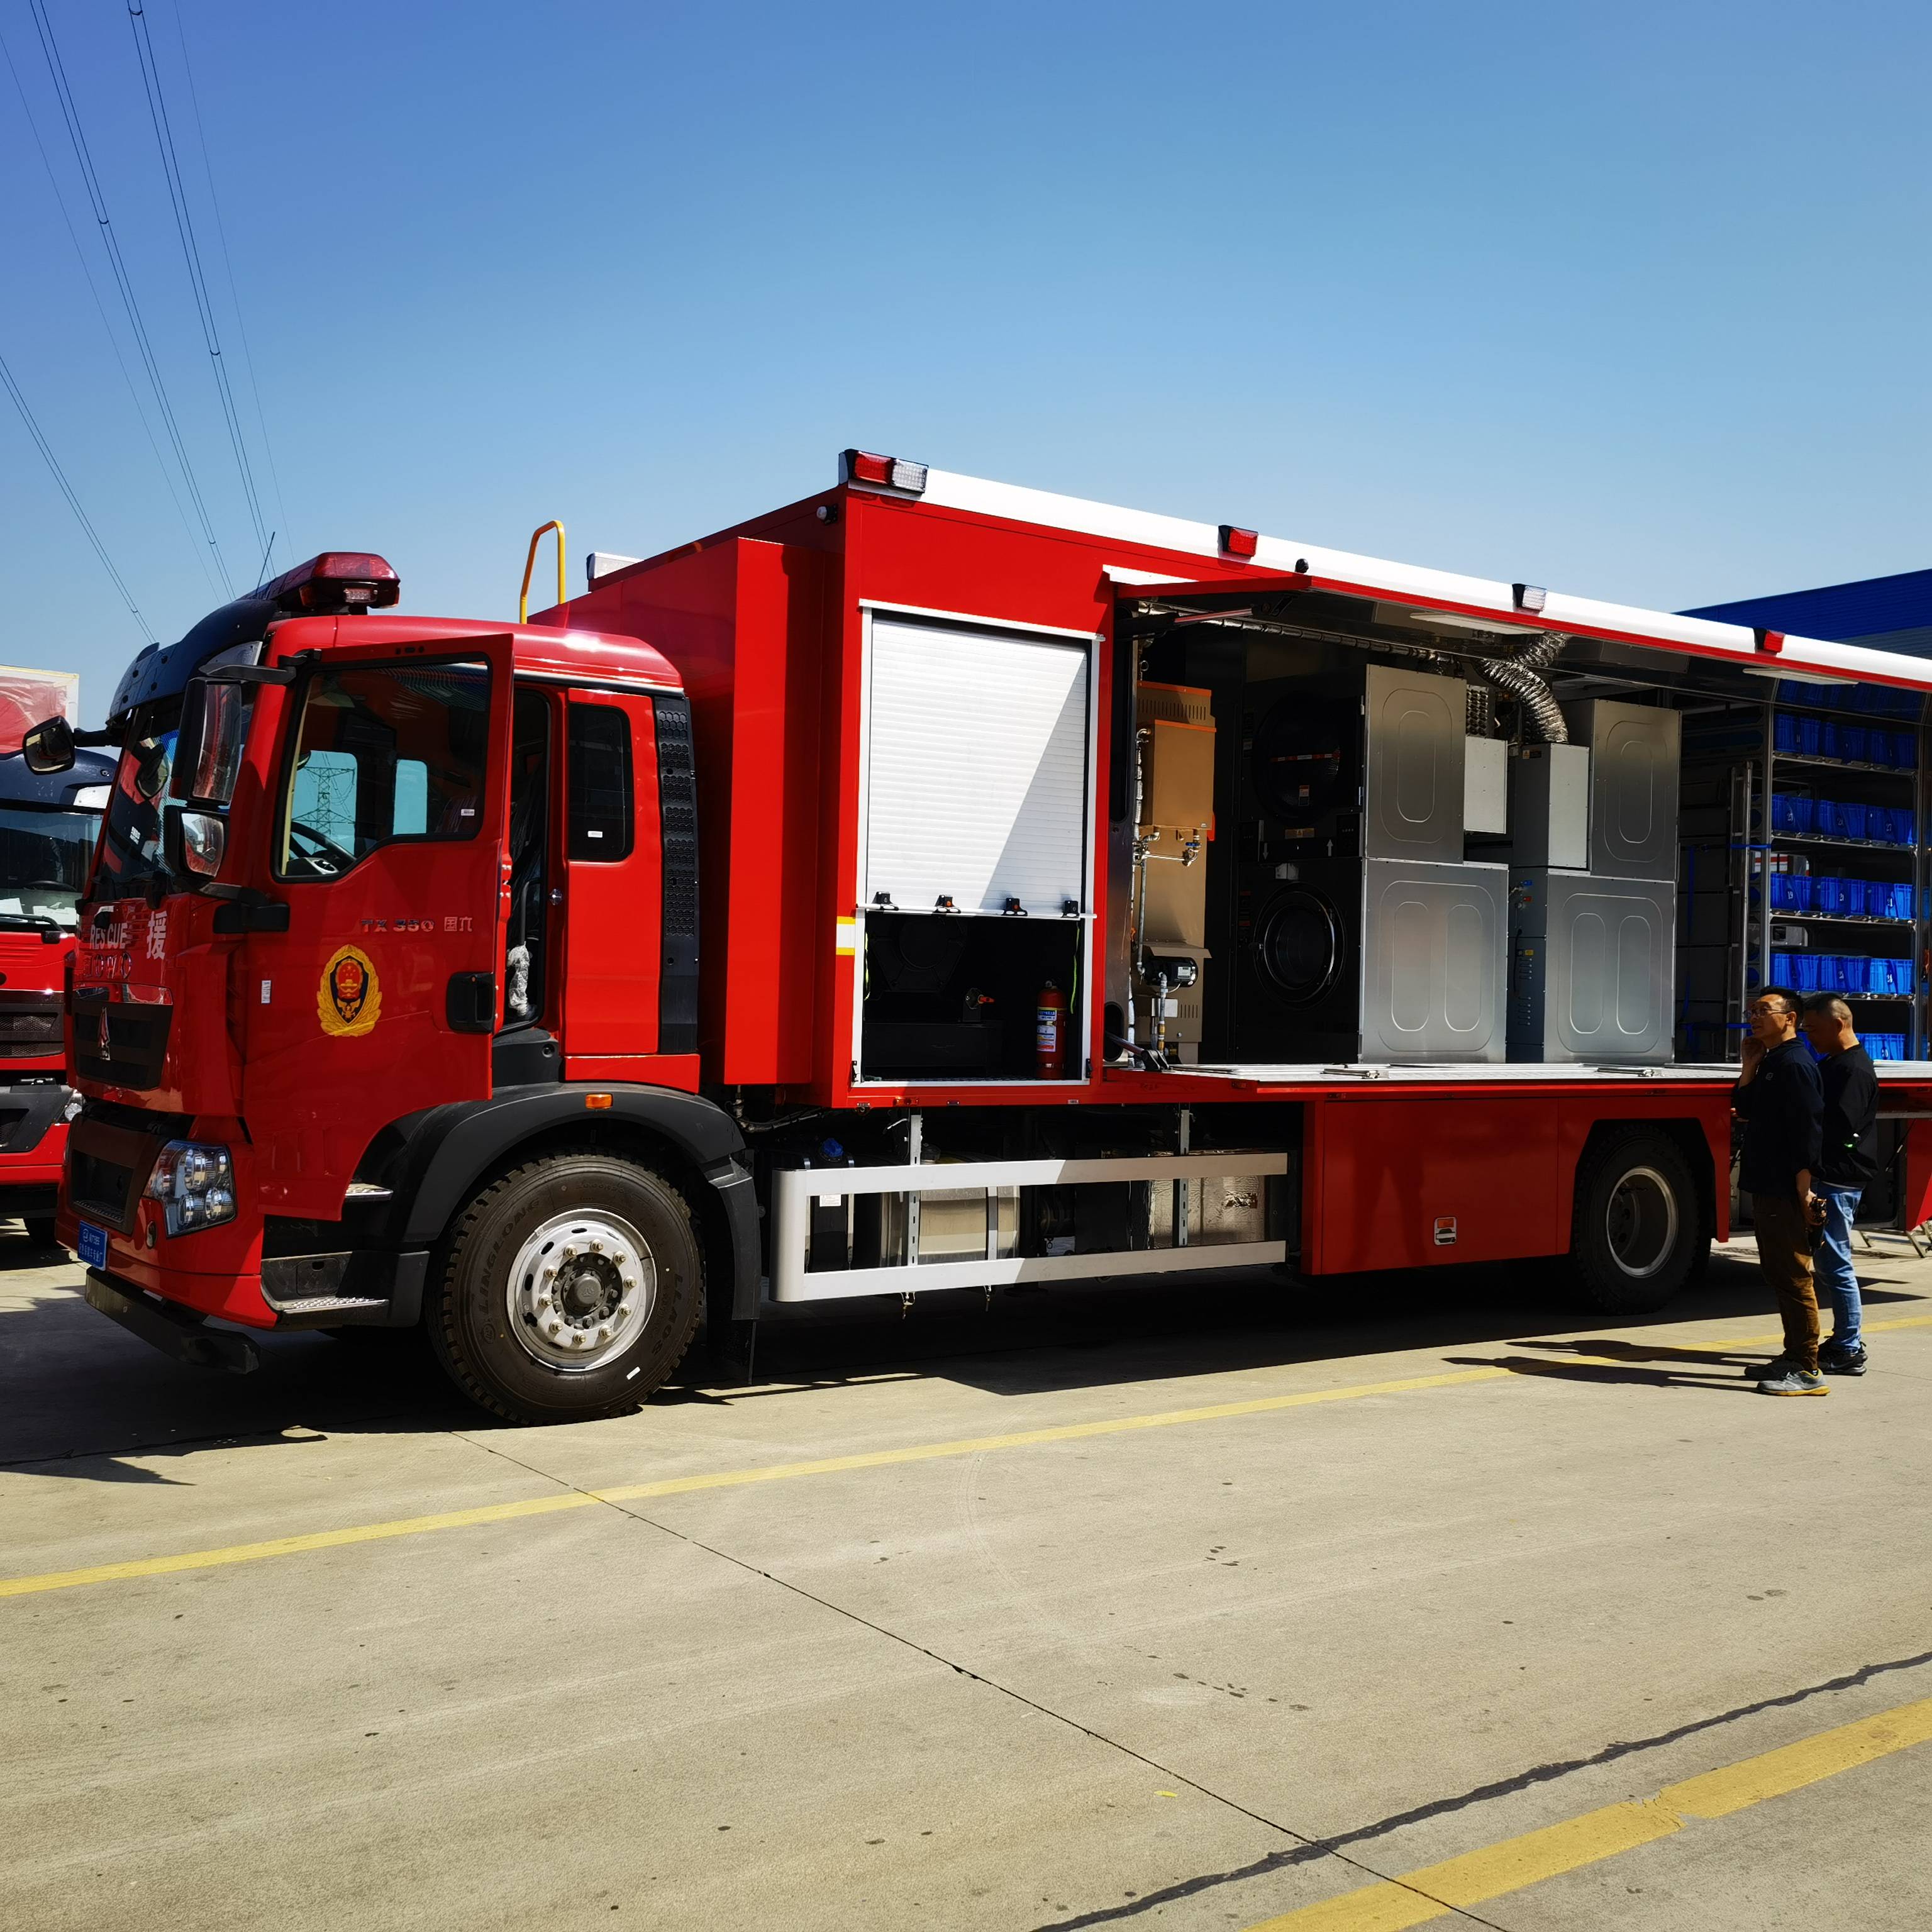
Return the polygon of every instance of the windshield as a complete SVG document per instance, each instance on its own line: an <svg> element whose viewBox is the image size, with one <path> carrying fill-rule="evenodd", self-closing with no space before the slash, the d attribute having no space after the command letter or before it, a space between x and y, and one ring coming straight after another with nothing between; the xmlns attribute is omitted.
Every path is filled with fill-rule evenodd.
<svg viewBox="0 0 1932 1932"><path fill-rule="evenodd" d="M90 811L0 804L0 921L26 919L39 924L50 920L65 928L78 925L78 905L100 828L100 814Z"/></svg>
<svg viewBox="0 0 1932 1932"><path fill-rule="evenodd" d="M106 835L92 896L103 902L139 894L149 878L168 877L162 842L162 814L172 768L182 700L176 695L138 709L131 718L108 805Z"/></svg>

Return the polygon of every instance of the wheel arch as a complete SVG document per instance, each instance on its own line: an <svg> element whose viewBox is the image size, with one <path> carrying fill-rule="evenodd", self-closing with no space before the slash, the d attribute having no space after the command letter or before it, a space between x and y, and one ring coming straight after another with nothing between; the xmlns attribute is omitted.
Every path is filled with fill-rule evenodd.
<svg viewBox="0 0 1932 1932"><path fill-rule="evenodd" d="M760 1276L759 1219L742 1134L732 1117L709 1099L676 1090L639 1086L550 1085L501 1092L487 1101L434 1108L394 1122L377 1136L358 1166L357 1178L391 1190L390 1236L402 1250L433 1250L441 1244L465 1206L505 1172L564 1147L608 1152L657 1170L684 1193L698 1225L711 1293L723 1292L734 1313L754 1310ZM591 1092L609 1097L608 1106L587 1106Z"/></svg>
<svg viewBox="0 0 1932 1932"><path fill-rule="evenodd" d="M1714 1165L1704 1124L1694 1117L1627 1118L1598 1120L1592 1126L1580 1148L1570 1177L1563 1232L1566 1246L1574 1236L1575 1214L1580 1190L1598 1158L1610 1153L1618 1144L1652 1132L1670 1141L1686 1161L1694 1184L1695 1208L1705 1245L1716 1237L1718 1227Z"/></svg>

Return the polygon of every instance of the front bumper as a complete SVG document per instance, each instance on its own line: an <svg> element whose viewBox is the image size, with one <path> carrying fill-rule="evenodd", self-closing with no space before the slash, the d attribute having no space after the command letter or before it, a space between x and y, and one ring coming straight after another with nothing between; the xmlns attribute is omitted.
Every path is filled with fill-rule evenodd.
<svg viewBox="0 0 1932 1932"><path fill-rule="evenodd" d="M96 1270L88 1270L83 1294L90 1305L173 1359L189 1365L220 1369L238 1374L250 1372L260 1366L260 1351L246 1334L213 1327L205 1318L172 1303L133 1292Z"/></svg>
<svg viewBox="0 0 1932 1932"><path fill-rule="evenodd" d="M60 1181L67 1132L67 1111L75 1096L72 1090L60 1082L51 1080L0 1085L0 1214L44 1214L53 1211L54 1193Z"/></svg>

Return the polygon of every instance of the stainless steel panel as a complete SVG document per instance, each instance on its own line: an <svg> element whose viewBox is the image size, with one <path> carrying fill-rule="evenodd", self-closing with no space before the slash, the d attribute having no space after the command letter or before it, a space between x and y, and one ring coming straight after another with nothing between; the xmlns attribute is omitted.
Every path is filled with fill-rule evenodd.
<svg viewBox="0 0 1932 1932"><path fill-rule="evenodd" d="M1267 1237L1267 1178L1232 1172L1221 1177L1198 1177L1169 1184L1148 1183L1149 1246L1158 1248L1174 1245L1174 1207L1177 1194L1184 1197L1186 1214L1187 1244L1192 1246L1238 1244L1263 1240Z"/></svg>
<svg viewBox="0 0 1932 1932"><path fill-rule="evenodd" d="M1510 863L1518 868L1548 866L1580 870L1588 868L1591 752L1586 746L1554 744L1528 746L1510 763L1511 837L1508 855Z"/></svg>
<svg viewBox="0 0 1932 1932"><path fill-rule="evenodd" d="M1574 740L1589 746L1592 754L1589 871L1603 876L1624 879L1675 878L1678 866L1677 829L1682 721L1679 713L1664 708L1594 699L1563 707Z"/></svg>
<svg viewBox="0 0 1932 1932"><path fill-rule="evenodd" d="M1510 747L1504 740L1477 737L1466 738L1463 827L1466 835L1502 835L1508 832L1508 794Z"/></svg>
<svg viewBox="0 0 1932 1932"><path fill-rule="evenodd" d="M1367 667L1365 698L1364 854L1367 857L1454 862L1462 856L1465 770L1466 686L1460 680L1380 665Z"/></svg>
<svg viewBox="0 0 1932 1932"><path fill-rule="evenodd" d="M1500 1062L1505 1049L1505 959L1508 868L1499 865L1424 864L1371 860L1364 866L1360 1058L1369 1062Z"/></svg>
<svg viewBox="0 0 1932 1932"><path fill-rule="evenodd" d="M1512 872L1508 1054L1512 1060L1610 1064L1666 1064L1673 1058L1675 934L1675 886L1670 880L1634 880L1544 868Z"/></svg>

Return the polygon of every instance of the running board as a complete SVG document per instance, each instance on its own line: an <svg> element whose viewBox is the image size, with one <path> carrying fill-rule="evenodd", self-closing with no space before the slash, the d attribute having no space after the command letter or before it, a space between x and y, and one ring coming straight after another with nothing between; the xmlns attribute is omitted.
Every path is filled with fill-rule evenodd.
<svg viewBox="0 0 1932 1932"><path fill-rule="evenodd" d="M1256 1200L1239 1203L1243 1210L1264 1206L1265 1184L1289 1172L1287 1153L1224 1150L1186 1154L1071 1160L1026 1160L781 1170L774 1174L770 1297L778 1304L946 1289L967 1289L1112 1277L1134 1277L1286 1262L1286 1240L1190 1238L1189 1216L1180 1207L1186 1183L1215 1181L1255 1191ZM1062 1254L1015 1255L1006 1228L1018 1222L1018 1197L1028 1189L1119 1184L1174 1185L1176 1197L1171 1245ZM905 1202L905 1261L883 1266L812 1268L809 1264L814 1212L839 1214L860 1196L896 1196ZM986 1252L938 1259L920 1254L918 1202L925 1196L967 1196L982 1194Z"/></svg>

